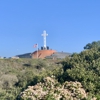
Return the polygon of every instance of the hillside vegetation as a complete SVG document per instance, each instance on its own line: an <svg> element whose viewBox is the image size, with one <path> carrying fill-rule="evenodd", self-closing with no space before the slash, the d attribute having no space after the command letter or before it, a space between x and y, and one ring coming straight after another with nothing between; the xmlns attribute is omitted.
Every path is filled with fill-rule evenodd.
<svg viewBox="0 0 100 100"><path fill-rule="evenodd" d="M95 46L90 46L93 48L88 48L78 54L77 53L73 53L71 57L66 57L65 59L61 60L54 60L46 59L42 60L40 59L36 60L30 59L1 59L0 62L0 100L100 100L100 47L93 44ZM95 44L98 43L97 41Z"/></svg>
<svg viewBox="0 0 100 100"><path fill-rule="evenodd" d="M42 81L43 77L50 76L50 74L51 74L55 71L59 70L62 66L61 64L57 64L53 61L49 60L45 60L37 59L39 60L27 59L0 59L0 100L17 100L17 98L21 91L22 91L29 85L34 85L38 82Z"/></svg>

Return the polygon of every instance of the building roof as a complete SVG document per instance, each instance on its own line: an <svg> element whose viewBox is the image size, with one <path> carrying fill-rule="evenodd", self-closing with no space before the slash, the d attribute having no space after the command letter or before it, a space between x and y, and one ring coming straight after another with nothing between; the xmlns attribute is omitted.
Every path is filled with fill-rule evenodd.
<svg viewBox="0 0 100 100"><path fill-rule="evenodd" d="M40 58L45 59L43 58L51 59L58 58L62 59L66 57L66 56L70 56L71 54L72 53L62 52L57 52L54 50L39 50L38 53L38 58ZM37 51L36 51L32 53L27 53L19 55L15 56L17 57L22 58L31 58L36 59L37 57Z"/></svg>
<svg viewBox="0 0 100 100"><path fill-rule="evenodd" d="M46 57L47 58L53 59L54 58L61 58L62 59L66 57L66 56L70 56L71 54L72 53L62 52L55 52L55 53L51 55Z"/></svg>
<svg viewBox="0 0 100 100"><path fill-rule="evenodd" d="M16 57L23 58L31 58L31 53L24 53L26 54L16 55Z"/></svg>

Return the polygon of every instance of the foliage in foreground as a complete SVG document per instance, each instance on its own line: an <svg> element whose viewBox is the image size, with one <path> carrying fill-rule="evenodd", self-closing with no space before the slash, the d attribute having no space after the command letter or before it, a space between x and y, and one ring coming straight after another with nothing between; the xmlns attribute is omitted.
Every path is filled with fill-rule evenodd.
<svg viewBox="0 0 100 100"><path fill-rule="evenodd" d="M88 99L88 95L82 87L81 83L77 82L67 82L67 81L62 84L61 86L60 82L59 84L57 80L56 81L53 75L52 77L48 77L44 78L44 82L42 84L41 82L36 84L35 86L29 86L28 89L24 90L26 91L21 92L20 97L19 95L19 100L27 100L25 99L30 100L28 99L33 100L84 100ZM92 97L91 99L93 99Z"/></svg>
<svg viewBox="0 0 100 100"><path fill-rule="evenodd" d="M79 54L74 53L71 58L66 58L65 61L62 62L62 63L64 67L63 68L64 72L59 78L58 76L60 83L63 79L63 81L76 81L81 82L83 86L86 91L87 92L93 96L95 96L99 99L97 100L100 100L100 48L93 48L89 50L86 50L82 52Z"/></svg>

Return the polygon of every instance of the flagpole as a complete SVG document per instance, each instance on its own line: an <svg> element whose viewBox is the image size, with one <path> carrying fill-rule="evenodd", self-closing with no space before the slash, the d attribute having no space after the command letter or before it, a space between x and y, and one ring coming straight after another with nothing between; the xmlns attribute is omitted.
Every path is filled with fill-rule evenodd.
<svg viewBox="0 0 100 100"><path fill-rule="evenodd" d="M37 44L37 60L38 58L38 42Z"/></svg>

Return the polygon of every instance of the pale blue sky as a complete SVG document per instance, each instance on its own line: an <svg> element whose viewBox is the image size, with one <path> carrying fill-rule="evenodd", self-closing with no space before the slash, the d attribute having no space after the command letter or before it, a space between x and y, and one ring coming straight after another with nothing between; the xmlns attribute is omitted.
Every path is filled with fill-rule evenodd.
<svg viewBox="0 0 100 100"><path fill-rule="evenodd" d="M93 41L97 41L100 40L100 0L0 0L0 56L4 56L8 57L18 55L16 54L21 54L25 53L32 52L37 49L32 46L37 43L39 44L39 48L44 45L43 44L43 38L41 35L43 32L43 30L46 30L48 34L47 41L47 45L52 49L59 51L63 51L72 53L75 52L81 52L86 44Z"/></svg>

